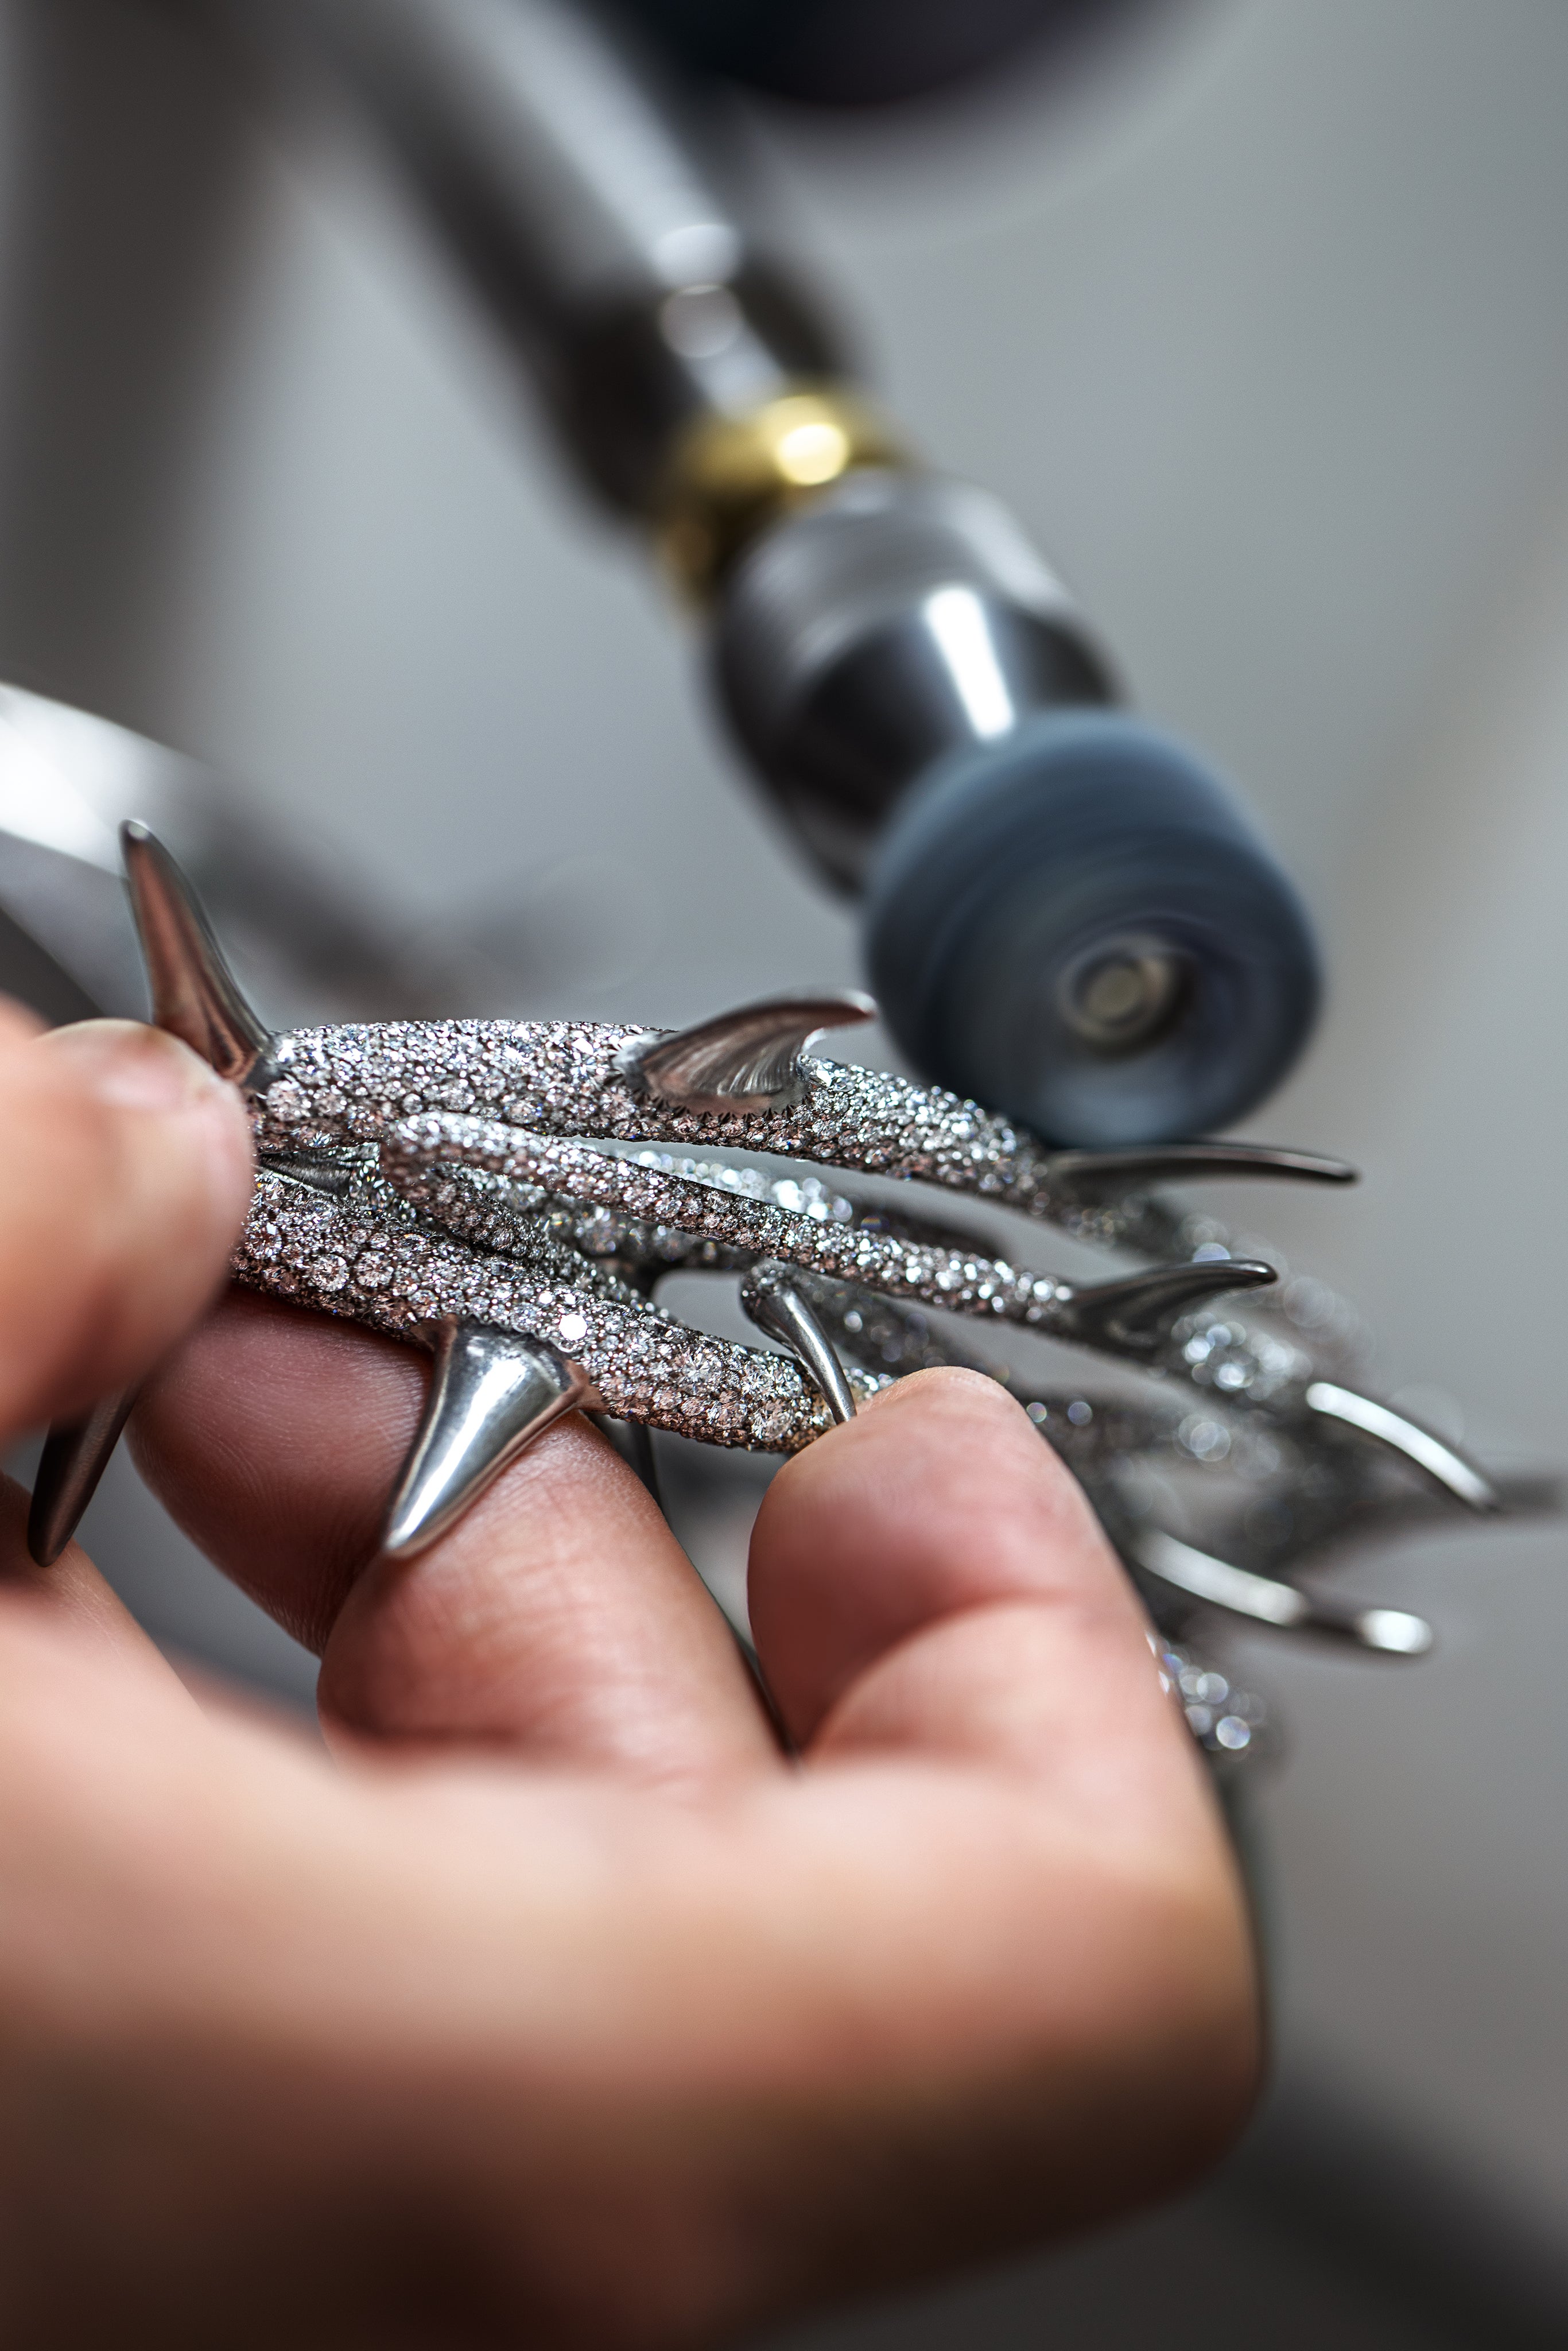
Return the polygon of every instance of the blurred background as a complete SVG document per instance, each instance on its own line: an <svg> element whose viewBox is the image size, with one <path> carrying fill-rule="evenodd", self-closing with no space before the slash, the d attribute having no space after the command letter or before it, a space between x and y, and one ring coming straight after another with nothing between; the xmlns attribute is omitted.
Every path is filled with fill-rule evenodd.
<svg viewBox="0 0 1568 2351"><path fill-rule="evenodd" d="M1558 1198L1568 1145L1568 12L1545 0L1192 0L1129 12L1087 53L886 119L758 106L755 132L778 199L922 446L1005 496L1108 633L1146 707L1238 777L1322 925L1331 998L1307 1061L1246 1133L1352 1158L1361 1190L1234 1203L1286 1258L1347 1290L1378 1331L1380 1384L1498 1463L1568 1461L1559 1364L1568 1270ZM694 688L689 627L668 592L562 476L503 350L376 144L339 108L269 109L197 6L160 0L0 0L0 678L111 718L208 763L416 942L461 927L505 978L506 1008L677 1024L777 988L859 977L853 920L817 887L737 773ZM1286 1753L1248 1799L1272 1957L1279 2085L1252 2140L1201 2197L1095 2244L811 2334L820 2346L1207 2345L1240 2331L1281 2346L1488 2345L1568 2340L1568 1532L1552 1522L1448 1534L1343 1569L1344 1584L1433 1618L1437 1655L1401 1666L1238 1636L1226 1656L1281 1709ZM117 1461L87 1523L88 1546L172 1648L307 1705L314 1664L204 1569ZM693 1532L716 1578L734 1571L757 1481L737 1474Z"/></svg>

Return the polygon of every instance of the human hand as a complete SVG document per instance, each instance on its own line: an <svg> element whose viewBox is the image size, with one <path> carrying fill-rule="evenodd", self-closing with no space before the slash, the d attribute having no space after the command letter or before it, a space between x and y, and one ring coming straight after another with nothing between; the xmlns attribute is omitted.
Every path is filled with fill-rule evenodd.
<svg viewBox="0 0 1568 2351"><path fill-rule="evenodd" d="M682 2346L1041 2239L1173 2189L1221 2150L1246 2115L1259 2072L1258 1990L1242 1895L1202 1769L1151 1659L1139 1606L1071 1480L1016 1406L988 1381L955 1372L909 1379L782 1469L752 1542L750 1607L764 1668L800 1757L785 1761L725 1627L644 1491L586 1423L559 1423L431 1552L400 1568L372 1557L378 1519L413 1428L426 1374L417 1356L351 1327L233 1296L157 1373L134 1426L143 1471L216 1563L319 1652L330 1756L242 1708L192 1698L75 1549L46 1577L26 1562L20 1492L5 1499L0 1614L0 2271L16 2344L272 2346ZM219 1286L249 1179L242 1108L169 1040L103 1026L42 1038L0 1018L0 1425L11 1437L156 1363Z"/></svg>

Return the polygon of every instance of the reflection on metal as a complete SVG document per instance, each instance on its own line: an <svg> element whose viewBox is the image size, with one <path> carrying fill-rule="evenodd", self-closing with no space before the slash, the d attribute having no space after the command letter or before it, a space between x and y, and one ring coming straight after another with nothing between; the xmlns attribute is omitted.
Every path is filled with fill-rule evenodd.
<svg viewBox="0 0 1568 2351"><path fill-rule="evenodd" d="M668 1106L695 1113L778 1110L794 1106L800 1099L804 1081L803 1058L810 1044L826 1032L873 1019L875 1004L859 991L839 991L818 996L771 1000L746 1007L672 1035L655 1034L638 1039L622 1050L620 1065L632 1088Z"/></svg>
<svg viewBox="0 0 1568 2351"><path fill-rule="evenodd" d="M1153 1527L1141 1531L1132 1546L1136 1562L1148 1573L1186 1594L1226 1612L1283 1629L1327 1635L1388 1656L1417 1656L1431 1649L1432 1629L1420 1617L1387 1608L1343 1609L1314 1598L1297 1587L1238 1568Z"/></svg>
<svg viewBox="0 0 1568 2351"><path fill-rule="evenodd" d="M938 589L925 598L921 610L926 625L941 650L971 731L981 741L998 739L1017 725L1021 715L1014 701L992 638L986 606L974 588L950 585Z"/></svg>
<svg viewBox="0 0 1568 2351"><path fill-rule="evenodd" d="M1405 1457L1469 1509L1485 1515L1497 1512L1502 1505L1492 1483L1452 1447L1387 1405L1330 1382L1316 1381L1307 1386L1304 1400L1309 1409L1357 1429Z"/></svg>
<svg viewBox="0 0 1568 2351"><path fill-rule="evenodd" d="M223 1077L241 1086L267 1068L273 1039L239 991L185 879L168 852L141 822L131 820L122 826L121 838L133 911L152 993L153 1023L183 1041Z"/></svg>
<svg viewBox="0 0 1568 2351"><path fill-rule="evenodd" d="M767 1259L753 1266L741 1280L740 1302L749 1320L763 1333L792 1350L818 1388L835 1422L841 1425L855 1417L856 1405L852 1388L825 1329L784 1266Z"/></svg>
<svg viewBox="0 0 1568 2351"><path fill-rule="evenodd" d="M119 1441L138 1392L134 1385L100 1400L84 1418L54 1426L46 1440L35 1481L28 1520L27 1541L30 1555L39 1566L52 1566L71 1542Z"/></svg>
<svg viewBox="0 0 1568 2351"><path fill-rule="evenodd" d="M382 1549L392 1559L410 1559L440 1539L508 1466L557 1420L572 1410L599 1407L600 1397L584 1372L550 1346L447 1316L434 1326L434 1366L424 1414L390 1508Z"/></svg>
<svg viewBox="0 0 1568 2351"><path fill-rule="evenodd" d="M863 394L841 382L777 392L743 413L712 413L695 418L673 448L653 504L659 552L680 587L698 602L711 599L730 566L758 536L834 483L861 467L888 468L908 463L903 442ZM715 318L710 289L687 288L685 311L674 310L681 295L663 304L665 336L695 319L693 292L709 292L708 319Z"/></svg>

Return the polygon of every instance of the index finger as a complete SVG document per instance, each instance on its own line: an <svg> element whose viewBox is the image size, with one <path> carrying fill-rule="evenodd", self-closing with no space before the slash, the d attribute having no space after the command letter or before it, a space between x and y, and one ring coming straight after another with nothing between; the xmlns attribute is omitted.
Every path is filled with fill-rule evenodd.
<svg viewBox="0 0 1568 2351"><path fill-rule="evenodd" d="M648 1494L598 1434L574 1415L552 1426L430 1549L402 1563L377 1555L387 1505L418 1421L429 1369L415 1352L343 1322L235 1292L149 1384L131 1428L139 1465L176 1520L214 1562L322 1658L323 1712L347 1729L385 1739L478 1741L547 1759L658 1778L732 1773L776 1762L777 1748L725 1623Z"/></svg>
<svg viewBox="0 0 1568 2351"><path fill-rule="evenodd" d="M931 1371L904 1380L786 1466L768 1493L753 1537L749 1585L753 1629L768 1682L793 1737L816 1756L877 1752L973 1757L1138 1807L1153 1790L1164 1803L1172 1783L1206 1803L1200 1769L1183 1722L1159 1680L1143 1607L1075 1481L1014 1401L986 1376L965 1371Z"/></svg>

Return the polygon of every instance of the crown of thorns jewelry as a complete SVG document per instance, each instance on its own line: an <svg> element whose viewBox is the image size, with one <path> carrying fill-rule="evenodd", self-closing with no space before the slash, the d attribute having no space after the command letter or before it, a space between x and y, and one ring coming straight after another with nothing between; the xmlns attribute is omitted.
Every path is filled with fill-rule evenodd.
<svg viewBox="0 0 1568 2351"><path fill-rule="evenodd" d="M872 1017L864 997L815 996L754 1006L676 1034L585 1023L456 1020L268 1032L242 998L179 868L143 826L125 826L123 850L156 1019L248 1093L254 1104L259 1173L233 1270L242 1284L422 1346L435 1359L426 1408L384 1525L384 1551L406 1558L431 1543L552 1420L577 1407L722 1447L798 1451L889 1382L932 1364L969 1364L1001 1379L1076 1474L1170 1643L1163 1659L1206 1746L1252 1744L1258 1712L1178 1645L1212 1612L1408 1657L1433 1638L1419 1616L1324 1595L1316 1573L1345 1541L1458 1510L1488 1513L1543 1504L1541 1481L1500 1484L1437 1435L1361 1390L1359 1318L1321 1285L1234 1254L1222 1228L1161 1196L1168 1186L1247 1176L1343 1185L1354 1172L1333 1160L1249 1144L1196 1143L1110 1151L1053 1150L975 1104L881 1071L805 1057L818 1035ZM1087 1285L999 1258L963 1228L835 1182L815 1169L925 1186L1150 1262L1126 1277ZM124 1395L49 1438L35 1494L29 1541L46 1563L68 1542L130 1409ZM1093 1398L1073 1384L1041 1388L968 1348L962 1332L1013 1325L1143 1374ZM738 1345L677 1321L657 1302L660 1280L675 1270L738 1274L744 1310L773 1350Z"/></svg>

